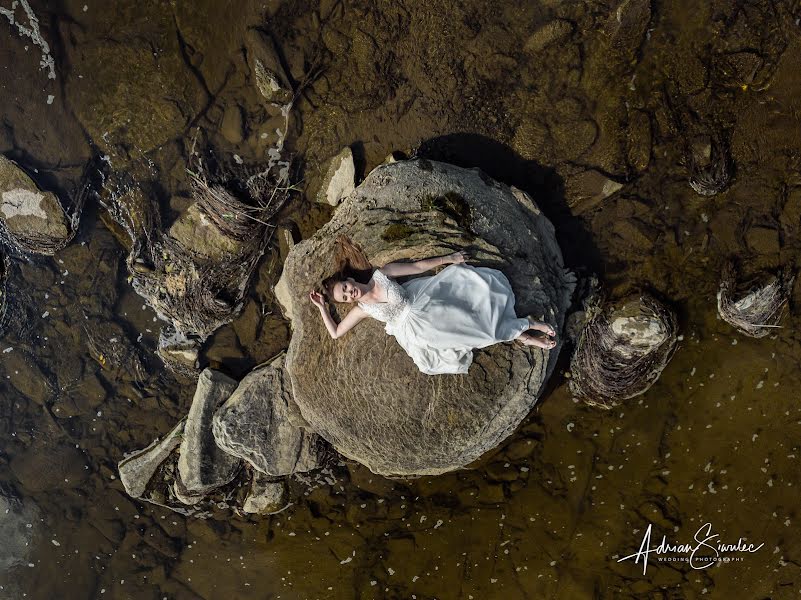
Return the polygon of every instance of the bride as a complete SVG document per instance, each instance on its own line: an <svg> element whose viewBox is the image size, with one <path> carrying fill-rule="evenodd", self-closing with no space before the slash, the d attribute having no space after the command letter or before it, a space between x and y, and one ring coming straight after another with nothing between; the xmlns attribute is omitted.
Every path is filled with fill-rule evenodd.
<svg viewBox="0 0 801 600"><path fill-rule="evenodd" d="M311 290L309 297L312 303L319 307L323 321L332 338L339 338L368 316L384 322L386 333L394 337L424 374L467 373L473 358L472 350L505 341L517 340L523 344L549 349L556 345L556 336L552 327L530 317L518 319L514 311L515 297L508 280L504 274L494 268L470 266L465 263L468 256L464 251L413 262L393 262L375 270L359 246L345 236L341 236L337 241L338 272L322 282L323 294ZM326 307L326 299L341 303L357 303L338 325ZM393 278L420 274L447 263L447 268L432 276L421 277L399 284ZM532 334L530 330L545 334L541 336Z"/></svg>

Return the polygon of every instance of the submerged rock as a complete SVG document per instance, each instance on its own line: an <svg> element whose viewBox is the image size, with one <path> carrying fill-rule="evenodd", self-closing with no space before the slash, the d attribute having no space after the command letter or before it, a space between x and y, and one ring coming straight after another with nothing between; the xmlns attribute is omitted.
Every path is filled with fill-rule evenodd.
<svg viewBox="0 0 801 600"><path fill-rule="evenodd" d="M200 375L190 411L187 416L180 447L180 457L178 461L179 484L177 488L189 504L193 498L199 499L208 493L232 481L241 467L240 459L227 453L217 446L212 431L212 420L214 413L221 403L230 397L237 385L236 381L221 373L206 368Z"/></svg>
<svg viewBox="0 0 801 600"><path fill-rule="evenodd" d="M756 338L761 338L773 332L779 325L784 307L787 303L794 283L795 277L780 270L777 274L763 273L747 282L737 282L734 268L730 264L724 271L717 297L718 312L721 318L744 334Z"/></svg>
<svg viewBox="0 0 801 600"><path fill-rule="evenodd" d="M186 419L182 419L162 440L156 441L148 447L136 452L119 462L118 469L121 481L127 493L134 498L139 498L143 496L151 479L159 467L181 443L181 436L183 435Z"/></svg>
<svg viewBox="0 0 801 600"><path fill-rule="evenodd" d="M73 488L81 484L89 475L86 458L83 453L72 444L62 442L44 441L37 441L23 452L15 456L10 463L11 471L26 490L34 493Z"/></svg>
<svg viewBox="0 0 801 600"><path fill-rule="evenodd" d="M293 333L286 360L296 405L309 426L344 455L369 467L373 472L394 477L442 473L465 466L507 437L532 408L555 364L558 349L549 351L507 343L477 351L468 375L423 375L393 338L385 334L381 323L368 319L349 332L346 339L331 340L317 310L308 300L308 292L334 271L333 257L336 237L345 233L363 247L375 266L397 260L420 259L469 248L477 263L501 269L508 276L516 295L516 312L521 315L532 314L560 330L575 280L565 269L552 225L525 193L493 181L477 169L466 169L427 160L399 161L376 168L339 206L332 219L311 238L298 243L289 251L279 287L283 290L279 298L292 320Z"/></svg>
<svg viewBox="0 0 801 600"><path fill-rule="evenodd" d="M588 170L567 179L565 183L565 195L567 202L575 214L580 214L588 211L597 206L604 200L619 191L623 185L594 170Z"/></svg>
<svg viewBox="0 0 801 600"><path fill-rule="evenodd" d="M529 52L535 53L567 37L573 32L574 28L573 24L568 21L560 19L556 19L545 24L529 37L525 44L524 49Z"/></svg>
<svg viewBox="0 0 801 600"><path fill-rule="evenodd" d="M280 512L286 505L286 486L282 479L268 476L258 472L256 472L253 477L250 490L243 504L243 512L251 514L260 514L265 515Z"/></svg>
<svg viewBox="0 0 801 600"><path fill-rule="evenodd" d="M291 390L283 368L282 358L251 372L244 378L231 396L219 409L213 418L213 432L217 445L228 453L246 460L257 470L267 475L278 476L311 470L321 466L322 450L318 436L294 425L290 420Z"/></svg>
<svg viewBox="0 0 801 600"><path fill-rule="evenodd" d="M33 547L34 533L38 531L38 526L35 530L33 524L39 522L40 518L39 510L30 498L20 498L11 487L4 483L0 483L0 538L2 542L0 546L0 574L4 575L13 567L26 565L28 561L28 556Z"/></svg>
<svg viewBox="0 0 801 600"><path fill-rule="evenodd" d="M53 193L40 190L33 180L18 166L13 162L0 155L0 237L24 252L50 255L68 242L71 236L71 231L67 216L58 199Z"/></svg>
<svg viewBox="0 0 801 600"><path fill-rule="evenodd" d="M648 294L630 297L602 306L599 299L591 300L587 311L588 321L581 331L570 365L570 389L575 396L594 406L611 409L624 400L642 394L656 381L672 355L677 341L677 327L675 314Z"/></svg>
<svg viewBox="0 0 801 600"><path fill-rule="evenodd" d="M336 206L355 189L355 166L352 152L350 148L346 147L341 152L331 159L326 173L317 196L317 201Z"/></svg>

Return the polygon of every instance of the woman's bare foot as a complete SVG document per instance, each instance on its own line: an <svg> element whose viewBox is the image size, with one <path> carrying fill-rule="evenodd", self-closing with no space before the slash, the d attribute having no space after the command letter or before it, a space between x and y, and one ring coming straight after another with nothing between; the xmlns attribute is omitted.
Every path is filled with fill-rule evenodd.
<svg viewBox="0 0 801 600"><path fill-rule="evenodd" d="M526 317L530 324L530 329L542 332L551 337L555 337L556 334L552 327L546 323L535 320L531 314Z"/></svg>
<svg viewBox="0 0 801 600"><path fill-rule="evenodd" d="M539 337L523 332L516 340L527 346L533 346L545 349L551 349L555 347L556 343L555 339L547 337Z"/></svg>

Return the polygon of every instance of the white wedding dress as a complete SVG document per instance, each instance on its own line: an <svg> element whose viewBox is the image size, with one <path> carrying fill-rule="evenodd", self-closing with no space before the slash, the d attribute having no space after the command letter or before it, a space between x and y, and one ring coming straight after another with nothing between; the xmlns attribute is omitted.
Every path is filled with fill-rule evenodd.
<svg viewBox="0 0 801 600"><path fill-rule="evenodd" d="M386 290L388 301L383 303L357 303L368 315L385 323L385 331L394 337L424 374L466 374L473 359L472 350L500 342L512 340L531 326L527 318L516 318L514 293L505 275L496 269L459 264L452 264L433 276L421 277L399 284L379 270L374 271L372 278L379 287Z"/></svg>

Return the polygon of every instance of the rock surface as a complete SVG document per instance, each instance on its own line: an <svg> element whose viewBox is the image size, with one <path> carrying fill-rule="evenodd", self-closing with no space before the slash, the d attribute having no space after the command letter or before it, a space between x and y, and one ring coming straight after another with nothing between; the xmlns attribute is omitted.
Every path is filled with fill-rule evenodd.
<svg viewBox="0 0 801 600"><path fill-rule="evenodd" d="M598 205L604 200L618 191L623 187L621 183L615 181L594 170L587 170L568 179L565 184L565 194L567 202L576 215L590 210Z"/></svg>
<svg viewBox="0 0 801 600"><path fill-rule="evenodd" d="M188 414L180 447L180 457L178 463L181 496L199 498L232 480L241 466L241 460L226 453L216 445L212 431L212 420L215 410L233 393L237 385L236 381L221 373L206 368L200 375L192 405Z"/></svg>
<svg viewBox="0 0 801 600"><path fill-rule="evenodd" d="M181 437L184 431L185 419L183 419L162 439L120 461L118 468L120 479L129 495L136 498L141 497L145 492L149 482L158 468L181 443Z"/></svg>
<svg viewBox="0 0 801 600"><path fill-rule="evenodd" d="M82 452L73 445L61 442L49 443L38 441L22 453L15 456L10 463L11 470L18 480L26 490L33 493L64 489L74 488L83 482L90 473L86 468L86 458Z"/></svg>
<svg viewBox="0 0 801 600"><path fill-rule="evenodd" d="M250 514L272 514L281 510L285 505L286 489L283 481L257 472L255 473L251 484L251 488L243 504L243 511Z"/></svg>
<svg viewBox="0 0 801 600"><path fill-rule="evenodd" d="M311 470L319 467L321 458L318 436L292 424L288 406L292 403L290 386L283 367L283 357L248 374L241 382L236 390L213 417L213 432L217 445L228 453L246 460L257 470L267 475L278 476Z"/></svg>
<svg viewBox="0 0 801 600"><path fill-rule="evenodd" d="M9 486L0 483L0 538L3 542L0 546L0 573L5 574L10 568L26 564L33 543L34 531L33 524L38 522L40 518L38 509L30 498L20 499Z"/></svg>
<svg viewBox="0 0 801 600"><path fill-rule="evenodd" d="M558 350L549 352L508 343L477 351L468 375L422 375L395 340L384 333L382 323L367 319L340 341L329 338L317 309L308 300L308 291L332 273L335 238L345 233L362 246L375 266L396 260L421 259L469 247L475 263L502 269L509 279L516 294L516 312L521 315L531 314L548 321L560 331L575 279L565 270L552 225L525 193L493 181L479 171L426 160L398 161L375 169L338 208L331 220L311 238L298 243L289 253L282 276L280 300L292 318L293 333L286 360L295 402L306 422L341 453L368 466L373 472L394 477L444 473L467 465L508 436L533 407L555 363Z"/></svg>
<svg viewBox="0 0 801 600"><path fill-rule="evenodd" d="M12 237L17 238L43 237L55 241L66 240L70 233L66 216L59 201L53 193L41 191L29 176L13 162L0 155L0 217L3 225Z"/></svg>
<svg viewBox="0 0 801 600"><path fill-rule="evenodd" d="M339 204L341 200L351 193L354 189L355 185L355 166L352 152L350 148L346 147L341 152L331 159L325 176L317 196L317 200L335 206Z"/></svg>

